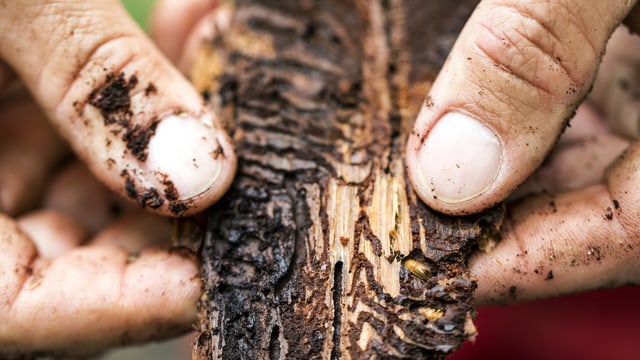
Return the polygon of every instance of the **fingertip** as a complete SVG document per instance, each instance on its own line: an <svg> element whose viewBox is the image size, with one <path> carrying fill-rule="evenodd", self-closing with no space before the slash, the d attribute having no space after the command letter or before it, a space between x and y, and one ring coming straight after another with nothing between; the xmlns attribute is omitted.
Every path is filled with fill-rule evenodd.
<svg viewBox="0 0 640 360"><path fill-rule="evenodd" d="M46 9L59 17L76 12L81 15L67 19L76 30L70 33L56 33L59 44L50 56L14 54L11 62L21 64L21 72L26 82L80 158L86 162L96 177L111 189L142 207L163 215L184 216L203 210L220 197L228 187L235 172L235 156L229 140L198 92L157 50L116 2L105 1L93 7L83 3L66 3L59 9ZM34 40L33 46L48 44L41 31ZM77 61L69 62L66 53L75 53ZM28 14L41 22L41 14ZM34 63L33 68L22 66L26 62ZM62 55L60 48L68 49Z"/></svg>
<svg viewBox="0 0 640 360"><path fill-rule="evenodd" d="M177 64L183 53L185 41L194 27L205 14L216 7L218 1L212 0L162 0L156 2L152 12L150 27L152 36L161 51L170 59L172 63Z"/></svg>
<svg viewBox="0 0 640 360"><path fill-rule="evenodd" d="M503 143L494 130L476 119L464 113L455 111L444 114L429 130L413 134L407 148L408 153L409 175L420 197L434 209L447 213L457 215L477 212L489 207L499 201L491 192L501 171L503 154ZM425 120L418 119L419 124Z"/></svg>
<svg viewBox="0 0 640 360"><path fill-rule="evenodd" d="M212 115L205 111L205 115L195 116L186 113L172 114L158 121L150 133L143 157L125 156L107 165L107 169L97 168L98 173L103 174L112 188L128 199L135 202L141 207L162 215L177 217L189 216L202 211L219 199L229 187L235 174L237 161L233 147L226 133L214 123Z"/></svg>
<svg viewBox="0 0 640 360"><path fill-rule="evenodd" d="M147 251L142 253L140 257L128 265L123 286L123 292L131 302L131 306L127 311L131 313L142 311L142 319L170 319L180 324L180 330L184 329L195 323L197 319L197 305L201 292L201 283L198 264L192 258L184 256L177 252L155 251ZM160 278L158 273L164 273ZM168 273L166 269L172 269Z"/></svg>
<svg viewBox="0 0 640 360"><path fill-rule="evenodd" d="M187 115L172 115L162 120L158 125L154 135L149 144L149 155L144 166L146 172L158 189L161 189L168 203L166 208L169 215L184 216L192 214L207 207L220 198L229 187L236 169L236 157L229 139L223 130L214 128L213 119L207 115L200 119Z"/></svg>
<svg viewBox="0 0 640 360"><path fill-rule="evenodd" d="M69 251L84 242L89 237L89 232L77 221L70 216L59 211L51 210L39 210L22 216L17 220L20 226L36 245L39 255L44 258L55 258Z"/></svg>

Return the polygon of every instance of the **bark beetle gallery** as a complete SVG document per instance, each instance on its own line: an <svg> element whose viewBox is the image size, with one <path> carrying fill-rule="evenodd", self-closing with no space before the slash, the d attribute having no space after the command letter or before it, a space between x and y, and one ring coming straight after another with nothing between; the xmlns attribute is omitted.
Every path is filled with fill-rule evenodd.
<svg viewBox="0 0 640 360"><path fill-rule="evenodd" d="M432 212L418 200L406 178L403 161L404 145L416 114L433 79L476 1L366 0L239 0L221 6L233 7L231 24L200 48L191 79L226 124L234 139L239 157L239 173L229 193L209 211L201 252L204 293L201 302L201 325L193 356L202 359L324 358L329 359L413 358L442 358L474 335L472 297L476 284L466 269L466 259L481 238L494 235L503 213L498 208L474 217L452 218Z"/></svg>

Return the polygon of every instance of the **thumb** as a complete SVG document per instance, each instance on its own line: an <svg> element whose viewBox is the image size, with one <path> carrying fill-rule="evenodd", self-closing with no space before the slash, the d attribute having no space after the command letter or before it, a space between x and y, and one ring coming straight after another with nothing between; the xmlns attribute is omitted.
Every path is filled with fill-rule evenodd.
<svg viewBox="0 0 640 360"><path fill-rule="evenodd" d="M230 141L199 95L159 52L116 0L79 1L71 0L51 2L38 0L27 2L5 2L0 9L0 56L14 68L60 131L69 141L77 154L87 162L94 174L112 189L148 208L167 215L187 215L202 209L220 197L230 184L237 163Z"/></svg>
<svg viewBox="0 0 640 360"><path fill-rule="evenodd" d="M484 0L478 6L461 33L445 65L434 83L417 119L407 147L407 160L409 175L419 196L433 209L456 215L478 212L504 199L539 166L556 141L570 117L591 86L608 38L636 2L576 0L527 1L513 0Z"/></svg>

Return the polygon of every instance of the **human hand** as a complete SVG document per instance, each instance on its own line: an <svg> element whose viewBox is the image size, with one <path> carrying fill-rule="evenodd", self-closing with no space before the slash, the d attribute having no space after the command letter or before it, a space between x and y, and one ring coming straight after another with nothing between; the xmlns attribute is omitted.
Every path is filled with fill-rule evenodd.
<svg viewBox="0 0 640 360"><path fill-rule="evenodd" d="M0 88L5 90L0 98L0 281L0 358L40 353L85 355L118 345L160 338L188 330L195 319L195 305L201 292L197 263L190 257L167 249L170 228L167 218L134 211L109 196L83 166L73 164L60 170L59 164L69 154L66 147L44 120L45 115L102 183L134 204L162 215L186 216L204 209L222 195L232 181L236 159L230 141L196 91L155 48L116 0L85 1L56 1L0 2ZM20 90L5 89L19 78L44 111L44 116Z"/></svg>
<svg viewBox="0 0 640 360"><path fill-rule="evenodd" d="M590 89L610 35L632 9L636 2L598 1L494 1L484 0L467 23L431 90L406 147L409 174L419 196L432 208L454 215L475 213L504 200L543 163L578 106ZM545 164L514 195L535 191L543 195L512 203L508 207L501 240L494 249L471 259L470 270L478 279L478 303L510 302L638 282L637 248L640 241L640 194L636 185L640 180L640 145L622 136L637 136L637 104L631 90L617 89L618 108L609 106L607 114L615 124L607 127L597 112L587 106L580 108L569 129ZM611 71L629 68L630 58L610 49L608 64L603 65L598 87L605 90L593 92L597 101L609 96L617 84ZM634 87L632 79L625 79L627 88ZM637 52L640 47L636 40L632 47ZM617 129L619 134L612 134L609 129Z"/></svg>

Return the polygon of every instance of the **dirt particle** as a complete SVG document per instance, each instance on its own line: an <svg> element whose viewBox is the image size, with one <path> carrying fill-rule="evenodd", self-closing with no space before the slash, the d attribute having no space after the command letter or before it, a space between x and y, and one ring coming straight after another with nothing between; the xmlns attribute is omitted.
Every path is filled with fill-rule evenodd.
<svg viewBox="0 0 640 360"><path fill-rule="evenodd" d="M429 109L433 108L434 104L433 98L429 95L425 98L424 105L425 107Z"/></svg>
<svg viewBox="0 0 640 360"><path fill-rule="evenodd" d="M604 258L603 254L601 250L598 246L592 246L594 247L590 247L587 251L587 254L588 256L593 258L598 262L599 262Z"/></svg>
<svg viewBox="0 0 640 360"><path fill-rule="evenodd" d="M610 208L608 208L609 213L608 211L604 216L606 220L612 220L613 218L613 213L612 213Z"/></svg>
<svg viewBox="0 0 640 360"><path fill-rule="evenodd" d="M547 274L545 278L545 281L548 281L554 279L554 274L552 270L550 270Z"/></svg>
<svg viewBox="0 0 640 360"><path fill-rule="evenodd" d="M549 206L552 208L552 212L555 213L557 212L557 209L555 201L554 202L553 200L549 202Z"/></svg>
<svg viewBox="0 0 640 360"><path fill-rule="evenodd" d="M120 176L124 178L125 180L125 191L128 197L135 199L137 198L137 192L134 181L131 178L127 170L122 170Z"/></svg>
<svg viewBox="0 0 640 360"><path fill-rule="evenodd" d="M213 159L217 159L220 157L225 157L224 149L220 146L218 144L218 147L210 153Z"/></svg>
<svg viewBox="0 0 640 360"><path fill-rule="evenodd" d="M83 116L84 112L84 102L76 101L75 100L72 104L72 105L78 116Z"/></svg>
<svg viewBox="0 0 640 360"><path fill-rule="evenodd" d="M153 209L156 209L163 205L165 200L160 196L158 192L155 188L151 187L144 190L137 198L139 204L142 208L149 207Z"/></svg>
<svg viewBox="0 0 640 360"><path fill-rule="evenodd" d="M132 114L130 107L131 103L129 91L137 85L138 81L135 75L130 76L126 81L124 71L116 75L112 73L106 75L105 84L100 88L95 89L89 94L88 103L99 109L103 117L105 125L126 121L127 123Z"/></svg>
<svg viewBox="0 0 640 360"><path fill-rule="evenodd" d="M149 96L157 93L157 89L155 85L153 83L149 83L147 87L146 87L144 91L145 95L145 96Z"/></svg>
<svg viewBox="0 0 640 360"><path fill-rule="evenodd" d="M614 207L616 210L620 209L620 205L618 200L614 199L613 202Z"/></svg>
<svg viewBox="0 0 640 360"><path fill-rule="evenodd" d="M183 214L189 207L189 203L181 202L174 201L169 204L169 211L170 211L174 214L179 216Z"/></svg>
<svg viewBox="0 0 640 360"><path fill-rule="evenodd" d="M206 89L201 92L201 96L205 102L209 102L211 98L211 94L210 90Z"/></svg>
<svg viewBox="0 0 640 360"><path fill-rule="evenodd" d="M164 179L162 183L165 187L164 192L165 198L170 201L174 201L178 199L179 198L179 194L174 184L171 180L165 179Z"/></svg>
<svg viewBox="0 0 640 360"><path fill-rule="evenodd" d="M145 188L139 193L134 182L127 170L122 170L120 176L124 178L125 182L125 191L128 197L136 200L142 208L148 207L153 209L157 209L165 203L165 199L161 196L157 189L153 187Z"/></svg>
<svg viewBox="0 0 640 360"><path fill-rule="evenodd" d="M148 155L147 147L151 138L155 133L159 121L155 118L148 127L142 127L138 125L128 128L122 136L122 140L126 142L126 147L130 150L133 155L141 161L145 161Z"/></svg>

